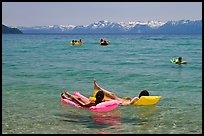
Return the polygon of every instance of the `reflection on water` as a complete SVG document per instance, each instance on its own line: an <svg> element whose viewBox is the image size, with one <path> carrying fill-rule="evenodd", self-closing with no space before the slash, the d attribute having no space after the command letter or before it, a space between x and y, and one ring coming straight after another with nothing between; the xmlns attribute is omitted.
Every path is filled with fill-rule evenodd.
<svg viewBox="0 0 204 136"><path fill-rule="evenodd" d="M134 108L140 108L140 110L138 110L138 112L141 117L144 116L149 115L154 113L154 111L159 109L160 108L156 105L150 105L148 106L137 106Z"/></svg>
<svg viewBox="0 0 204 136"><path fill-rule="evenodd" d="M89 128L93 130L97 130L97 132L95 133L101 134L105 134L112 133L107 130L112 129L119 129L121 126L121 115L119 111L118 110L114 110L107 112L95 112L78 108L69 106L69 108L66 107L61 110L61 111L63 114L63 116L61 116L62 121L70 122L72 123L76 123L80 125L86 125L86 128ZM84 133L79 130L78 132L80 133Z"/></svg>
<svg viewBox="0 0 204 136"><path fill-rule="evenodd" d="M117 110L113 110L108 112L92 112L92 121L93 121L95 126L102 125L107 127L105 128L103 128L97 131L96 133L99 134L109 134L113 133L108 130L113 129L120 129L122 127L121 124L122 119L121 116L120 112L116 109Z"/></svg>
<svg viewBox="0 0 204 136"><path fill-rule="evenodd" d="M121 119L120 116L121 116L119 111L117 110L112 110L114 111L104 112L92 112L92 121L96 123L97 124L120 124Z"/></svg>
<svg viewBox="0 0 204 136"><path fill-rule="evenodd" d="M63 121L73 123L80 127L76 129L78 133L83 133L83 129L79 126L85 126L85 128L88 128L93 131L90 133L105 134L109 134L119 132L117 133L121 133L124 131L128 131L123 127L127 125L133 127L128 127L132 129L139 126L144 127L148 125L158 117L158 112L156 111L160 108L159 107L155 105L147 106L134 106L130 105L132 106L121 106L114 110L107 112L95 112L78 108L71 106L67 106L62 109L63 116L61 116Z"/></svg>
<svg viewBox="0 0 204 136"><path fill-rule="evenodd" d="M122 123L126 123L134 125L142 125L147 124L152 121L152 117L155 117L159 115L158 112L159 107L155 105L141 106L130 105L130 106L121 107L121 111L123 111L122 114L123 112L122 119L123 117Z"/></svg>

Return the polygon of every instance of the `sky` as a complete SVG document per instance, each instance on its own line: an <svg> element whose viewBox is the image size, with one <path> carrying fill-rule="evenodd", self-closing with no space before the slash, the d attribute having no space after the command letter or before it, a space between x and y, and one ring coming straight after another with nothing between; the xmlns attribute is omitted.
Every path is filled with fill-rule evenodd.
<svg viewBox="0 0 204 136"><path fill-rule="evenodd" d="M35 26L61 25L75 25L73 26L82 25L88 25L95 22L102 20L106 20L112 22L118 22L141 21L163 21L161 22L184 20L202 20L202 2L2 2L2 24L15 27L22 26L26 27Z"/></svg>

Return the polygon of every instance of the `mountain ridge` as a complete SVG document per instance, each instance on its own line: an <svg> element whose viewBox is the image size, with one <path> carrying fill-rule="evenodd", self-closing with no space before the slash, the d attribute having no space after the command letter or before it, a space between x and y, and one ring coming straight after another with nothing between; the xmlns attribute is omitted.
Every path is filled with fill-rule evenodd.
<svg viewBox="0 0 204 136"><path fill-rule="evenodd" d="M66 25L68 26L62 25L44 26L24 27L16 27L24 33L75 33L102 33L106 34L111 33L127 33L146 34L150 33L155 34L159 34L159 33L163 34L167 33L172 34L177 34L181 33L188 34L201 34L202 32L202 20L197 20L193 21L189 20L169 21L165 23L160 21L150 21L144 22L140 21L124 23L125 22L119 22L119 23L107 21L108 20L102 20L90 24L88 25L76 25L78 26L70 25Z"/></svg>
<svg viewBox="0 0 204 136"><path fill-rule="evenodd" d="M16 28L8 27L2 24L2 34L22 34L22 32L18 29Z"/></svg>

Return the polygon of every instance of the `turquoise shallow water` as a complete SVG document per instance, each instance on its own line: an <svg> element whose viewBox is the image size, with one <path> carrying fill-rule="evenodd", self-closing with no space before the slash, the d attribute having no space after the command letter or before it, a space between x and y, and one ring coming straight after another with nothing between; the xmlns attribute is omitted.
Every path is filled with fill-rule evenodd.
<svg viewBox="0 0 204 136"><path fill-rule="evenodd" d="M119 133L123 134L128 133L140 134L138 133L165 134L174 133L178 134L187 133L202 133L202 39L201 35L26 35L2 35L2 134L38 133L43 134L80 133L84 134L91 133ZM155 105L149 106L120 106L115 110L104 113L97 113L60 104L60 93L65 89L72 93L76 90L88 97L92 95L93 91L93 82L94 78L101 87L114 92L121 97L130 96L138 96L139 92L144 89L149 90L150 95L161 95L162 99ZM189 63L185 65L177 65L170 63L170 58L181 56ZM72 39L77 40L81 39L86 43L82 46L71 46L69 43ZM102 38L112 41L109 46L99 46L98 41Z"/></svg>

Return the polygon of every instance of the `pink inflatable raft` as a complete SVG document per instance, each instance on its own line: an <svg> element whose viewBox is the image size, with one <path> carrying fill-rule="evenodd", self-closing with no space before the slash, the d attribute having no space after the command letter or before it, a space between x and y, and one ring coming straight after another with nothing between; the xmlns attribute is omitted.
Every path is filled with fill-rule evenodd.
<svg viewBox="0 0 204 136"><path fill-rule="evenodd" d="M85 109L97 112L104 112L112 110L118 107L122 102L116 100L112 100L104 102L102 102L96 105L97 106L92 106L88 108L80 106L79 104L74 102L71 100L61 98L61 102L68 104L70 104L76 107ZM89 99L82 95L78 92L75 91L73 95L78 96L88 101L90 101Z"/></svg>

